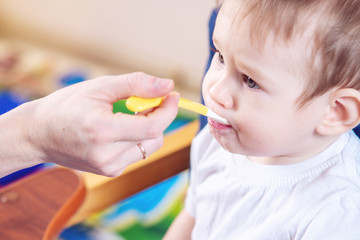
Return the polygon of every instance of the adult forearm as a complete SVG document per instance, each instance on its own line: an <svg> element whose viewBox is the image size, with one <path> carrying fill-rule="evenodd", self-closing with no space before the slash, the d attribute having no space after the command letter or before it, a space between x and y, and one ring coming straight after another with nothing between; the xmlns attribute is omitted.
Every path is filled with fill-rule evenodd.
<svg viewBox="0 0 360 240"><path fill-rule="evenodd" d="M32 166L41 163L40 154L31 142L30 133L35 130L33 124L33 114L37 101L26 103L0 116L0 126L1 130L0 139L0 177L2 177L20 169Z"/></svg>

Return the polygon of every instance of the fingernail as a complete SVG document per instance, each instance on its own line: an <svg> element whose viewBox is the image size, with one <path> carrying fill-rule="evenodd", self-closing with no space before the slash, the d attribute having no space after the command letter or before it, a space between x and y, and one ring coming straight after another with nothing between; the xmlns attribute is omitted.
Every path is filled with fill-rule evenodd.
<svg viewBox="0 0 360 240"><path fill-rule="evenodd" d="M174 84L173 81L174 80L168 79L158 78L154 83L154 87L158 89L165 89L172 88Z"/></svg>

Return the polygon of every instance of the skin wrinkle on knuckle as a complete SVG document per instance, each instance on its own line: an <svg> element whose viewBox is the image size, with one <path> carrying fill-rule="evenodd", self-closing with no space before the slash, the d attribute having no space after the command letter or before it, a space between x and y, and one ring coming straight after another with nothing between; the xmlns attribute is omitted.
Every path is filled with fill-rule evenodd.
<svg viewBox="0 0 360 240"><path fill-rule="evenodd" d="M127 81L128 85L130 88L129 90L134 93L136 93L139 89L144 78L145 78L145 74L141 72L135 72L135 73L127 75Z"/></svg>
<svg viewBox="0 0 360 240"><path fill-rule="evenodd" d="M103 141L103 140L99 131L91 129L87 129L83 132L85 132L84 137L85 142L91 146L96 146L102 143Z"/></svg>
<svg viewBox="0 0 360 240"><path fill-rule="evenodd" d="M86 142L87 143L91 145L96 146L103 143L107 140L106 128L103 127L103 125L102 121L100 121L91 117L88 117L83 120L81 124L82 128L83 137Z"/></svg>
<svg viewBox="0 0 360 240"><path fill-rule="evenodd" d="M159 126L152 124L153 125L148 125L145 127L145 131L144 131L146 136L151 139L155 139L161 136L162 135L162 131L161 131Z"/></svg>
<svg viewBox="0 0 360 240"><path fill-rule="evenodd" d="M148 78L148 75L143 72L137 72L136 71L135 76L136 81L140 82L144 80L146 78Z"/></svg>

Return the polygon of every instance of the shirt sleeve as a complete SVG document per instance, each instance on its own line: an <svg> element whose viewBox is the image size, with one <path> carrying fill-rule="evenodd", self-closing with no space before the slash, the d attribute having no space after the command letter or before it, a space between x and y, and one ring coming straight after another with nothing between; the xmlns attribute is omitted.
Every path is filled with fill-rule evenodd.
<svg viewBox="0 0 360 240"><path fill-rule="evenodd" d="M354 195L349 195L342 198L329 204L320 211L314 218L309 225L301 239L307 240L314 239L325 239L330 240L334 239L351 240L356 240L360 239L360 192Z"/></svg>

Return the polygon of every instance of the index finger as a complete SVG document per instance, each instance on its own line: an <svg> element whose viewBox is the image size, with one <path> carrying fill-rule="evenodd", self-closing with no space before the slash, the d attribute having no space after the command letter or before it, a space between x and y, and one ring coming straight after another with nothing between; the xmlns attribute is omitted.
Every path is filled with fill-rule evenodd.
<svg viewBox="0 0 360 240"><path fill-rule="evenodd" d="M116 128L116 134L119 139L118 140L136 141L148 139L153 139L158 137L162 135L164 131L171 123L175 118L178 111L178 107L179 93L172 93L166 97L163 101L161 105L152 112L146 115L128 115L124 114L118 115L114 115L113 124L115 130Z"/></svg>
<svg viewBox="0 0 360 240"><path fill-rule="evenodd" d="M167 95L170 93L174 86L174 82L170 79L160 78L153 76L140 72L128 74L118 76L114 76L104 77L98 80L101 80L100 86L101 90L110 98L110 101L115 102L118 100L127 98L131 96L137 96L145 98L160 97Z"/></svg>

